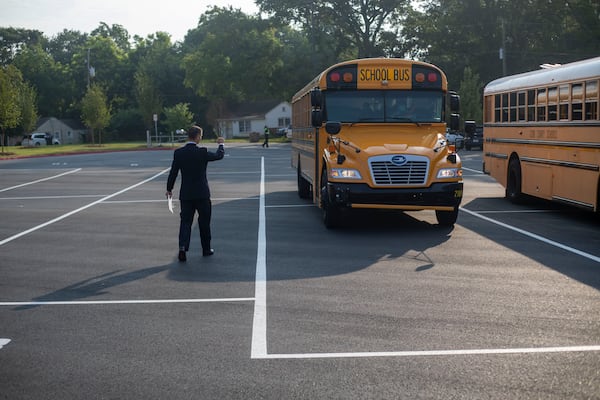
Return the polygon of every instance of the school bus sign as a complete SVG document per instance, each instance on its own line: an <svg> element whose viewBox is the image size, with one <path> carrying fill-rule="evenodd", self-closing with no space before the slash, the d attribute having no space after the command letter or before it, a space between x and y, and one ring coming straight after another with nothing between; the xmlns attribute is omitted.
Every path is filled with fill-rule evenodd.
<svg viewBox="0 0 600 400"><path fill-rule="evenodd" d="M411 66L399 68L365 67L360 66L358 73L358 89L380 88L383 85L390 87L388 88L410 89L412 81L412 70Z"/></svg>
<svg viewBox="0 0 600 400"><path fill-rule="evenodd" d="M389 65L387 63L381 62L377 64L347 64L335 67L329 70L326 75L326 87L329 89L349 89L353 90L360 89L392 89L409 90L422 88L431 89L441 89L445 82L445 78L438 69L413 64Z"/></svg>

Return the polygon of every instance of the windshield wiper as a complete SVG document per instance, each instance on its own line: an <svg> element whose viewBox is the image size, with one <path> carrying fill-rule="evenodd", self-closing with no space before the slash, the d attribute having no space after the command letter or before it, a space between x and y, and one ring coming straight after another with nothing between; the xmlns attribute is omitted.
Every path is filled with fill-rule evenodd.
<svg viewBox="0 0 600 400"><path fill-rule="evenodd" d="M420 127L420 123L408 117L393 116L385 118L388 120L390 120L402 122L408 122L416 124L419 128Z"/></svg>

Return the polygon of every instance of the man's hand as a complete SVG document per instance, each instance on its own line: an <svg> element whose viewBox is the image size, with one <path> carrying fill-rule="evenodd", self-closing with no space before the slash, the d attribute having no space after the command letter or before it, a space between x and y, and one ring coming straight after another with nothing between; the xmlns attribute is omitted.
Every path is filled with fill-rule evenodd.
<svg viewBox="0 0 600 400"><path fill-rule="evenodd" d="M167 191L165 195L166 195L167 199L169 197L172 197L172 193L171 191Z"/></svg>
<svg viewBox="0 0 600 400"><path fill-rule="evenodd" d="M218 137L217 139L217 143L220 144L224 144L224 140L225 141L223 137Z"/></svg>

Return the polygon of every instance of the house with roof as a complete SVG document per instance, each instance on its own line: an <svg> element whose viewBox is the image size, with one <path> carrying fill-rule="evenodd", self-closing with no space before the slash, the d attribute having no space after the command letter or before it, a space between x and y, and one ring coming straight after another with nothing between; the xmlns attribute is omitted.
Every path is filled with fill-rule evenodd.
<svg viewBox="0 0 600 400"><path fill-rule="evenodd" d="M61 144L77 144L84 143L88 130L81 122L73 119L58 119L54 117L47 117L38 119L35 132L47 133L59 140Z"/></svg>
<svg viewBox="0 0 600 400"><path fill-rule="evenodd" d="M279 129L288 127L291 123L291 106L289 102L268 100L266 101L243 104L233 109L224 116L217 119L217 131L219 135L229 139L235 137L249 137L251 132L263 134L266 125L273 134Z"/></svg>

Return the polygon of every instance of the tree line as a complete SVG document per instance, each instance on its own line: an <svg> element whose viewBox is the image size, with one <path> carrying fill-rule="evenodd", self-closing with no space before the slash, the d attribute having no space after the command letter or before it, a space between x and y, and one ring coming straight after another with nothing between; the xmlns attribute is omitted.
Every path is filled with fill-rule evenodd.
<svg viewBox="0 0 600 400"><path fill-rule="evenodd" d="M600 52L600 4L595 0L552 1L548 0L443 0L412 1L408 0L255 0L261 12L249 16L238 9L214 7L198 17L197 27L191 27L182 41L173 42L168 32L157 32L146 37L131 36L125 26L102 23L90 33L66 30L49 38L43 32L15 27L0 27L0 125L3 134L18 135L32 131L39 116L81 120L92 129L92 137L125 140L141 139L153 126L153 115L158 114L161 129L173 130L193 121L204 126L210 135L216 119L240 104L268 99L289 100L293 94L326 67L340 61L368 57L397 57L423 60L438 65L447 73L450 87L462 94L464 118L481 121L481 91L486 82L501 76L537 69L544 63L563 63L598 56Z"/></svg>

